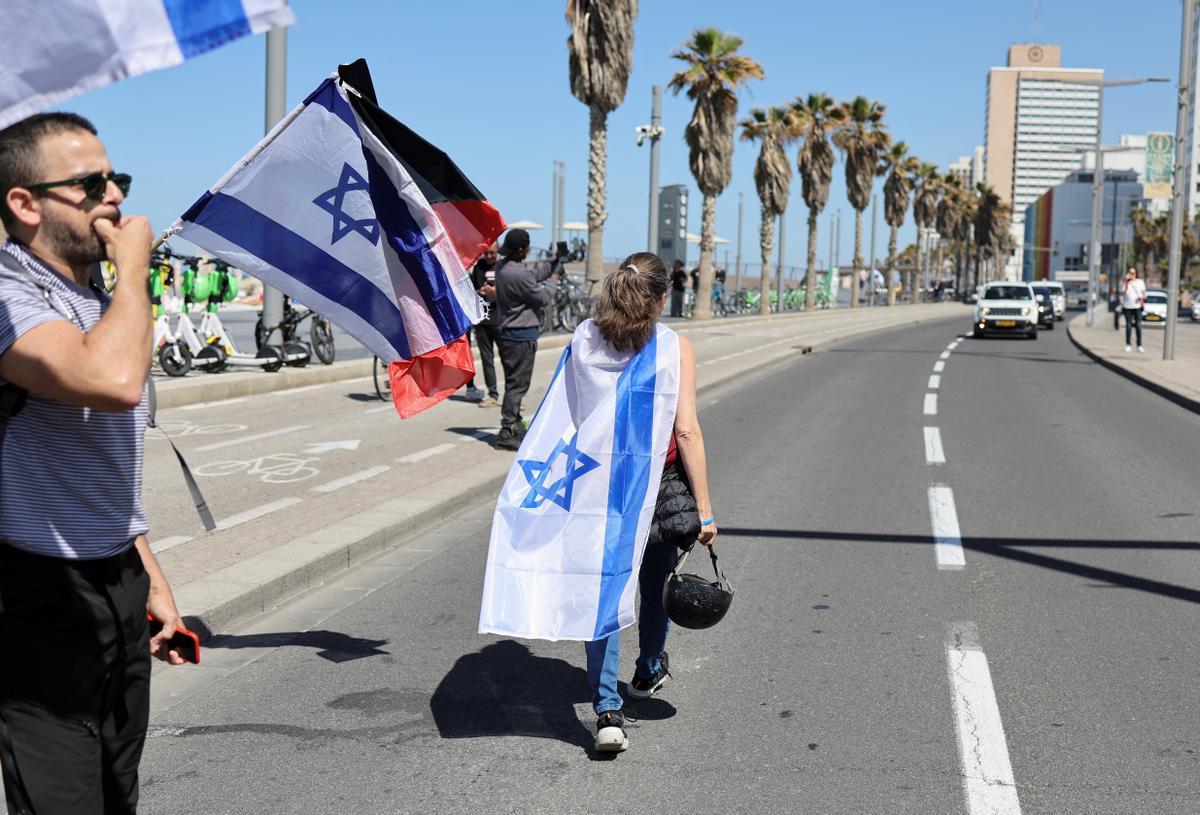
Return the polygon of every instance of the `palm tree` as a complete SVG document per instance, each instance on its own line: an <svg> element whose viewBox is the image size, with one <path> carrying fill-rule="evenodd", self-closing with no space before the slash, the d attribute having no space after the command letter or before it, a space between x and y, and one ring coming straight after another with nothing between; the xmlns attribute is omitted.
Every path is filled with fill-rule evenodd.
<svg viewBox="0 0 1200 815"><path fill-rule="evenodd" d="M952 174L946 174L941 181L942 191L942 197L937 206L936 219L936 229L943 240L939 245L937 270L939 282L941 278L943 261L943 245L945 241L957 242L960 229L960 223L962 219L962 211L959 201L962 191L959 179Z"/></svg>
<svg viewBox="0 0 1200 815"><path fill-rule="evenodd" d="M881 167L887 176L883 187L885 211L885 220L890 229L887 266L888 305L895 305L895 291L891 284L895 270L898 232L904 223L913 184L912 176L921 164L917 158L908 154L908 148L905 142L896 142L881 156Z"/></svg>
<svg viewBox="0 0 1200 815"><path fill-rule="evenodd" d="M685 140L689 148L689 166L703 196L701 230L699 278L693 315L698 320L712 317L711 298L713 264L716 198L731 181L737 106L735 89L751 78L764 78L762 65L753 59L737 53L743 42L741 38L711 27L695 30L683 48L669 55L685 63L686 67L674 74L668 86L674 94L684 91L695 104L693 116L685 130Z"/></svg>
<svg viewBox="0 0 1200 815"><path fill-rule="evenodd" d="M805 310L812 311L815 306L815 267L819 216L827 204L836 156L827 137L844 121L845 110L828 95L819 92L810 94L805 98L796 97L791 106L795 119L797 134L803 140L797 158L797 165L802 181L802 194L808 210L808 232Z"/></svg>
<svg viewBox="0 0 1200 815"><path fill-rule="evenodd" d="M749 117L740 122L742 141L759 141L760 151L755 167L754 178L761 205L760 242L762 265L760 280L760 314L770 313L770 261L774 240L775 219L787 209L792 172L786 149L795 138L794 120L788 108L772 107L767 109L753 108Z"/></svg>
<svg viewBox="0 0 1200 815"><path fill-rule="evenodd" d="M941 178L935 165L922 162L917 171L915 181L917 185L913 203L914 219L918 228L918 258L927 253L924 239L929 229L935 225ZM911 302L919 302L914 281L910 283ZM926 256L925 260L926 266L928 261Z"/></svg>
<svg viewBox="0 0 1200 815"><path fill-rule="evenodd" d="M855 211L855 235L853 269L851 279L850 308L858 308L859 270L863 268L862 248L863 212L870 203L874 181L880 170L880 157L890 146L890 137L883 122L885 108L883 104L860 95L844 105L845 123L833 134L833 142L842 152L845 164L845 176L848 199Z"/></svg>
<svg viewBox="0 0 1200 815"><path fill-rule="evenodd" d="M566 18L571 30L568 41L570 87L573 95L589 107L588 234L586 278L596 282L603 277L603 229L606 218L606 181L607 115L623 102L632 65L633 26L637 11L637 0L567 0Z"/></svg>

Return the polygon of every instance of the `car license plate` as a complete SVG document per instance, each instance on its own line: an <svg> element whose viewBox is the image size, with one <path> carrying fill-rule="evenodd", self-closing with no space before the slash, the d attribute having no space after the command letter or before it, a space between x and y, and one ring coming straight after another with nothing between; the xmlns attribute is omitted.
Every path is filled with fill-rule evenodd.
<svg viewBox="0 0 1200 815"><path fill-rule="evenodd" d="M1000 320L995 323L999 327L1006 327L1008 328L1015 327L1017 321L1013 320Z"/></svg>
<svg viewBox="0 0 1200 815"><path fill-rule="evenodd" d="M1159 315L1147 315L1146 320L1149 321L1158 321L1162 319Z"/></svg>

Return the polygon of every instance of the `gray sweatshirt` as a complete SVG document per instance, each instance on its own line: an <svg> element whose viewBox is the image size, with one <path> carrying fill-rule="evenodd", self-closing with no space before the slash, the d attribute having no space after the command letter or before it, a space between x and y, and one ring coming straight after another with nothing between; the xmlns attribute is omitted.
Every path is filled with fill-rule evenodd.
<svg viewBox="0 0 1200 815"><path fill-rule="evenodd" d="M506 333L530 333L541 326L545 306L549 304L553 296L554 284L545 282L556 270L555 264L545 262L536 264L532 270L518 262L501 259L496 268L496 307L501 338Z"/></svg>

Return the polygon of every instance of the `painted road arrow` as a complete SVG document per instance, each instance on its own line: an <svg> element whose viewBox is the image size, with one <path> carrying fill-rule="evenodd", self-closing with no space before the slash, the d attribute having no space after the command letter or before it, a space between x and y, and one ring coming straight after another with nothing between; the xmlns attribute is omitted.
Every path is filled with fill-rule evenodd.
<svg viewBox="0 0 1200 815"><path fill-rule="evenodd" d="M310 444L303 452L310 454L319 454L339 449L352 450L357 450L361 441L359 439Z"/></svg>

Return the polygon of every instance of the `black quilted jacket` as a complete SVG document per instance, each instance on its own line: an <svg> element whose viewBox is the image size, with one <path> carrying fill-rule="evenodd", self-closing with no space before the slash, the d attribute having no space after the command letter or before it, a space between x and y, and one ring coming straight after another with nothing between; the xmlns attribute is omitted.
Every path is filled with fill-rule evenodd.
<svg viewBox="0 0 1200 815"><path fill-rule="evenodd" d="M664 543L686 549L692 546L698 538L700 527L697 506L682 466L677 461L665 468L660 486L649 536L649 544Z"/></svg>

